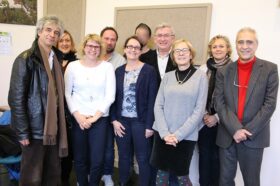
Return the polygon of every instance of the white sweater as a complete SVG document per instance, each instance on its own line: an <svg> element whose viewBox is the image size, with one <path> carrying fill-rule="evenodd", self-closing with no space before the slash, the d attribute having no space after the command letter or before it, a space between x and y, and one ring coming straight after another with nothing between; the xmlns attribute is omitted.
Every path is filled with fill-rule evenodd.
<svg viewBox="0 0 280 186"><path fill-rule="evenodd" d="M114 101L115 97L116 85L115 75L113 65L103 60L98 66L94 67L86 67L81 64L80 59L69 64L65 72L64 79L65 77L65 94L68 107L71 113L77 111L81 114L88 115L95 115L96 111L100 111L105 114L102 116L109 116L109 111L110 106Z"/></svg>

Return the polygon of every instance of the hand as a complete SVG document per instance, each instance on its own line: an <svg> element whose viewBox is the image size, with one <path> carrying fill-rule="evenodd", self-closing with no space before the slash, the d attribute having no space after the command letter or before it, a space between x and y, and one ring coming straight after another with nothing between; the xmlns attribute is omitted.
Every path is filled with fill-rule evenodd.
<svg viewBox="0 0 280 186"><path fill-rule="evenodd" d="M171 145L173 145L175 148L176 146L178 142L178 141L175 135L174 134L170 134L166 136L165 135L164 139L166 143L166 144Z"/></svg>
<svg viewBox="0 0 280 186"><path fill-rule="evenodd" d="M218 120L215 115L213 115L205 114L203 118L203 120L206 126L210 128L216 125L218 121Z"/></svg>
<svg viewBox="0 0 280 186"><path fill-rule="evenodd" d="M116 120L112 122L114 128L114 132L116 136L123 137L124 134L125 136L125 127L118 121Z"/></svg>
<svg viewBox="0 0 280 186"><path fill-rule="evenodd" d="M21 145L26 146L28 146L30 143L29 139L23 139L25 140L21 140L19 141Z"/></svg>
<svg viewBox="0 0 280 186"><path fill-rule="evenodd" d="M87 116L81 114L77 111L73 113L73 115L79 125L79 126L81 129L82 130L86 129L87 126L88 128L88 124L86 122L87 118L86 120Z"/></svg>
<svg viewBox="0 0 280 186"><path fill-rule="evenodd" d="M94 116L88 116L87 115L86 120L84 123L84 127L87 129L89 129L98 119Z"/></svg>
<svg viewBox="0 0 280 186"><path fill-rule="evenodd" d="M242 141L247 140L247 137L252 135L252 133L251 133L245 129L240 129L236 131L233 137L236 143L240 143Z"/></svg>
<svg viewBox="0 0 280 186"><path fill-rule="evenodd" d="M154 133L154 131L150 129L146 129L145 132L145 137L147 138L151 137Z"/></svg>

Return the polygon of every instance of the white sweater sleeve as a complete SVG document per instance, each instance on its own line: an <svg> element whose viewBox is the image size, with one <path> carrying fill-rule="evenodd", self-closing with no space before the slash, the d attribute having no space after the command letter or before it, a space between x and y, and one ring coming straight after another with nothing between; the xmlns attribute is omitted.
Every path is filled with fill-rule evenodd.
<svg viewBox="0 0 280 186"><path fill-rule="evenodd" d="M74 73L75 69L74 67L74 63L75 62L71 63L67 66L64 76L65 86L65 94L66 100L68 107L69 110L71 114L74 112L79 110L79 108L77 104L75 104L75 102L72 96L73 89L74 83Z"/></svg>
<svg viewBox="0 0 280 186"><path fill-rule="evenodd" d="M113 64L108 63L108 67L106 71L106 75L105 90L105 94L104 99L101 103L98 109L96 109L103 113L107 113L108 112L111 105L114 101L115 100L116 86L116 82L114 68L112 65Z"/></svg>

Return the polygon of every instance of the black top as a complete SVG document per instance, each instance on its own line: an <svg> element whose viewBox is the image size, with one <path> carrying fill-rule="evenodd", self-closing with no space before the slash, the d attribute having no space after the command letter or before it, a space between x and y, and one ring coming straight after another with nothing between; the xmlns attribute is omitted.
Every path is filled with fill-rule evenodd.
<svg viewBox="0 0 280 186"><path fill-rule="evenodd" d="M70 52L65 54L63 53L62 57L64 58L62 59L68 61L66 65L63 67L62 66L63 72L64 73L66 69L70 62L78 60L77 59L76 54L74 52L70 51Z"/></svg>
<svg viewBox="0 0 280 186"><path fill-rule="evenodd" d="M181 71L178 69L177 68L175 72L176 78L179 84L183 84L184 83L193 75L196 70L196 69L193 65L189 65L191 66L185 70Z"/></svg>
<svg viewBox="0 0 280 186"><path fill-rule="evenodd" d="M149 49L147 52L140 55L139 60L145 63L147 62L145 61L148 61L153 52L152 51L154 50Z"/></svg>

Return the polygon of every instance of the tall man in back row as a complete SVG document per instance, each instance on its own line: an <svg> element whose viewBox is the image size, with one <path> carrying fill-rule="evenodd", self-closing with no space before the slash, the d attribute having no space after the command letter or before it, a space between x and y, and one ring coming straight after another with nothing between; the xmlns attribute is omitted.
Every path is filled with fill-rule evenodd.
<svg viewBox="0 0 280 186"><path fill-rule="evenodd" d="M64 83L61 66L59 62L62 58L61 54L54 46L63 32L63 26L61 21L55 16L47 16L42 18L37 22L36 29L36 38L31 48L20 54L15 60L12 71L8 101L11 108L11 123L17 134L22 150L22 155L20 177L20 186L56 186L60 184L60 157L66 157L68 152L64 110Z"/></svg>
<svg viewBox="0 0 280 186"><path fill-rule="evenodd" d="M218 125L217 144L220 148L220 186L235 186L234 179L236 174L237 162L239 163L245 186L260 186L260 173L264 147L269 147L270 137L270 119L276 107L278 86L279 80L278 76L277 65L267 61L257 58L255 55L258 45L258 40L255 30L246 27L242 29L237 33L236 42L236 47L239 58L235 63L230 64L223 69L219 70L216 77L216 85L214 95L217 110L220 120L220 124Z"/></svg>
<svg viewBox="0 0 280 186"><path fill-rule="evenodd" d="M101 31L100 35L103 42L105 43L106 47L106 52L104 56L103 60L110 62L113 66L115 70L119 67L126 63L125 59L122 55L115 51L116 44L118 40L118 34L114 27L106 27ZM103 181L105 186L113 186L114 184L112 178L113 173L114 169L114 142L115 136L113 128L113 125L110 123L108 127L107 134L107 141L104 162L102 181Z"/></svg>

